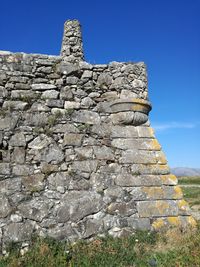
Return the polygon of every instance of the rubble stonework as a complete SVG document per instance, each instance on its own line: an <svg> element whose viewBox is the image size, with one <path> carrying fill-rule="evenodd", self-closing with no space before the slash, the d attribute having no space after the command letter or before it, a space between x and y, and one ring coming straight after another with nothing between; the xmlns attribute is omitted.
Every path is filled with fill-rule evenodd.
<svg viewBox="0 0 200 267"><path fill-rule="evenodd" d="M114 236L120 236L133 233L135 229L158 229L171 225L181 226L194 225L196 221L191 217L187 203L183 200L183 196L175 176L171 174L165 157L150 125L148 118L148 114L152 107L148 99L146 69L144 62L134 63L126 63L112 62L106 65L92 65L84 61L79 23L75 21L66 21L61 56L57 56L4 52L0 52L0 212L0 240L2 244L11 241L19 242L29 240L33 233L44 236L50 236L55 238L72 240L89 238L96 235L108 233Z"/></svg>

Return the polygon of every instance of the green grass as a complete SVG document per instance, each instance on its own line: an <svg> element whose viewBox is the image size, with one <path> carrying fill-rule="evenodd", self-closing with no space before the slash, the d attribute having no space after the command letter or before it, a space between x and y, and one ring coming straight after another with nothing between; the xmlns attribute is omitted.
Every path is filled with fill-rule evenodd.
<svg viewBox="0 0 200 267"><path fill-rule="evenodd" d="M57 241L50 239L43 239L35 238L29 251L23 256L20 255L19 250L15 246L10 248L10 253L8 257L0 259L0 267L73 267L142 267L154 266L161 267L192 267L200 266L200 226L196 232L193 231L183 232L173 229L161 234L157 233L150 233L143 231L136 232L133 236L125 238L113 238L109 237L96 239L90 242L80 241L73 245L70 245L65 242Z"/></svg>
<svg viewBox="0 0 200 267"><path fill-rule="evenodd" d="M188 202L191 207L194 205L200 205L200 187L197 187L199 184L200 186L200 177L180 177L179 179L178 177L178 182L180 185L182 189L184 197L185 200L188 201ZM183 185L187 185L185 186ZM194 185L198 185L196 186ZM188 188L187 186L188 185Z"/></svg>
<svg viewBox="0 0 200 267"><path fill-rule="evenodd" d="M184 198L190 205L191 206L196 205L200 205L200 187L182 187L182 191L183 191Z"/></svg>
<svg viewBox="0 0 200 267"><path fill-rule="evenodd" d="M188 185L192 184L196 185L200 185L200 177L179 177L178 180L179 184L182 185Z"/></svg>

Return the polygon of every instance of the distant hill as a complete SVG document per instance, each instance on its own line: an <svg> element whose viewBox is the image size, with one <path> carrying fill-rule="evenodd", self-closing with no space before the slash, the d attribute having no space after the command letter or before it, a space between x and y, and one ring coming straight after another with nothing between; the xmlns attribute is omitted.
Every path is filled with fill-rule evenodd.
<svg viewBox="0 0 200 267"><path fill-rule="evenodd" d="M171 168L171 173L172 173L177 176L200 176L200 168L195 168L179 167L174 167L176 168Z"/></svg>

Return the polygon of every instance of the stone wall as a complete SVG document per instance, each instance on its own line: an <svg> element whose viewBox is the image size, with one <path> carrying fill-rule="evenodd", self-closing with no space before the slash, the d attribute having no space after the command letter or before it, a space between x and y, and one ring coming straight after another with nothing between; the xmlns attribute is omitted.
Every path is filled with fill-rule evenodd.
<svg viewBox="0 0 200 267"><path fill-rule="evenodd" d="M3 244L10 241L22 241L29 240L32 234L46 235L60 239L76 240L82 238L89 238L98 234L108 233L114 236L120 236L131 233L136 229L158 229L170 225L183 226L194 225L195 221L190 215L188 205L182 198L182 192L178 186L176 177L170 173L165 157L149 123L148 116L151 106L148 99L146 69L144 63L124 63L112 62L107 65L92 65L84 61L79 23L75 21L67 21L65 27L61 56L0 52L0 206L0 239Z"/></svg>

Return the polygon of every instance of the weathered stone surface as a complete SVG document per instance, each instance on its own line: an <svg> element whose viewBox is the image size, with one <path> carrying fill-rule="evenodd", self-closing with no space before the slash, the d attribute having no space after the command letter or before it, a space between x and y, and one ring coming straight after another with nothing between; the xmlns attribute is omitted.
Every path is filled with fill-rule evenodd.
<svg viewBox="0 0 200 267"><path fill-rule="evenodd" d="M8 163L1 163L0 161L0 174L3 175L9 175L11 171L10 166L10 164Z"/></svg>
<svg viewBox="0 0 200 267"><path fill-rule="evenodd" d="M23 203L18 206L18 210L19 210L21 215L25 218L41 222L45 217L47 217L53 205L53 203L52 203L46 199L45 201L42 199L37 199L37 198Z"/></svg>
<svg viewBox="0 0 200 267"><path fill-rule="evenodd" d="M8 216L12 210L12 208L8 200L5 195L0 194L0 208L1 206L0 213L0 218L3 218Z"/></svg>
<svg viewBox="0 0 200 267"><path fill-rule="evenodd" d="M60 172L56 173L52 173L52 174L48 176L47 180L48 184L48 188L51 190L55 190L61 193L64 193L68 187L69 187L71 178L68 173L69 172Z"/></svg>
<svg viewBox="0 0 200 267"><path fill-rule="evenodd" d="M52 129L54 133L79 133L79 129L73 125L71 124L56 124Z"/></svg>
<svg viewBox="0 0 200 267"><path fill-rule="evenodd" d="M58 98L59 92L55 90L46 90L46 91L42 93L41 98L44 99L57 99Z"/></svg>
<svg viewBox="0 0 200 267"><path fill-rule="evenodd" d="M14 175L21 175L19 176L24 175L22 176L27 175L34 173L33 172L33 167L29 165L17 165L13 167L12 172Z"/></svg>
<svg viewBox="0 0 200 267"><path fill-rule="evenodd" d="M162 185L162 179L157 175L136 175L129 173L121 173L117 175L115 180L115 184L121 186L125 187L140 186L158 186Z"/></svg>
<svg viewBox="0 0 200 267"><path fill-rule="evenodd" d="M42 113L43 112L37 113L28 113L28 112L24 114L24 120L25 118L24 124L28 126L43 127L48 124L48 118L44 112Z"/></svg>
<svg viewBox="0 0 200 267"><path fill-rule="evenodd" d="M63 145L66 146L81 146L83 138L84 135L82 134L70 133L68 133L64 135L64 140Z"/></svg>
<svg viewBox="0 0 200 267"><path fill-rule="evenodd" d="M79 122L87 124L99 124L100 122L100 118L98 114L98 113L91 111L87 111L84 110L80 111L75 111L72 116L72 120L76 122Z"/></svg>
<svg viewBox="0 0 200 267"><path fill-rule="evenodd" d="M80 160L83 159L87 159L92 158L93 154L93 148L91 147L83 147L79 148L75 148L75 151L78 156L79 161Z"/></svg>
<svg viewBox="0 0 200 267"><path fill-rule="evenodd" d="M119 160L120 163L134 163L153 164L157 163L157 161L155 153L151 151L147 151L134 149L130 150L128 149L122 152L122 156Z"/></svg>
<svg viewBox="0 0 200 267"><path fill-rule="evenodd" d="M5 101L3 105L3 108L9 110L20 110L22 111L26 109L24 108L26 108L28 104L27 102L19 101Z"/></svg>
<svg viewBox="0 0 200 267"><path fill-rule="evenodd" d="M11 138L9 142L9 145L14 146L20 147L24 147L26 146L26 142L25 135L21 132L17 133L15 133Z"/></svg>
<svg viewBox="0 0 200 267"><path fill-rule="evenodd" d="M33 192L38 192L44 189L45 184L44 183L44 178L45 178L44 174L41 174L37 173L39 174L29 175L31 176L26 176L22 178L22 183L24 186L26 190Z"/></svg>
<svg viewBox="0 0 200 267"><path fill-rule="evenodd" d="M108 206L107 211L109 214L116 215L125 216L129 216L135 213L136 213L136 205L134 201L131 201L127 203L112 203Z"/></svg>
<svg viewBox="0 0 200 267"><path fill-rule="evenodd" d="M93 192L83 191L75 192L77 191L73 192L70 192L63 197L61 207L58 209L57 214L58 222L65 222L70 220L73 221L78 221L82 219L84 217L90 214L96 213L103 207L103 203L102 199L100 195Z"/></svg>
<svg viewBox="0 0 200 267"><path fill-rule="evenodd" d="M150 165L144 164L134 164L131 166L131 170L133 175L136 174L136 175L143 174L152 174L157 175L170 174L170 171L168 166L166 165L162 165L154 164Z"/></svg>
<svg viewBox="0 0 200 267"><path fill-rule="evenodd" d="M94 153L97 159L100 160L114 160L114 152L111 148L104 146L100 147L96 146L95 148L94 146Z"/></svg>
<svg viewBox="0 0 200 267"><path fill-rule="evenodd" d="M110 115L110 121L115 125L126 124L124 125L129 124L131 125L133 121L134 116L134 112L128 111L126 112L120 112L113 114Z"/></svg>
<svg viewBox="0 0 200 267"><path fill-rule="evenodd" d="M0 130L10 130L14 129L17 123L18 118L15 116L9 117L11 116L8 116L4 118L0 118Z"/></svg>
<svg viewBox="0 0 200 267"><path fill-rule="evenodd" d="M88 172L90 173L96 171L98 163L97 160L85 160L81 161L74 161L71 166L72 170L77 171Z"/></svg>
<svg viewBox="0 0 200 267"><path fill-rule="evenodd" d="M11 223L3 227L4 231L4 242L10 242L12 241L16 242L20 242L28 240L30 240L31 237L34 229L34 226L29 222L23 222L21 223Z"/></svg>
<svg viewBox="0 0 200 267"><path fill-rule="evenodd" d="M137 209L140 217L149 217L166 216L177 216L178 214L178 209L176 201L170 200L160 200L156 201L141 201L137 202Z"/></svg>
<svg viewBox="0 0 200 267"><path fill-rule="evenodd" d="M39 135L41 136L36 137L33 141L28 144L28 147L32 149L35 149L40 150L45 148L52 143L52 138L49 137L43 134Z"/></svg>
<svg viewBox="0 0 200 267"><path fill-rule="evenodd" d="M151 127L147 127L140 126L136 127L137 133L138 131L138 136L144 138L155 138L153 129Z"/></svg>
<svg viewBox="0 0 200 267"><path fill-rule="evenodd" d="M64 108L67 109L79 109L80 107L80 103L79 102L71 101L65 101Z"/></svg>
<svg viewBox="0 0 200 267"><path fill-rule="evenodd" d="M154 187L153 186L149 187L144 187L144 186L142 187L136 187L131 190L131 195L132 195L134 200L144 200L149 199L153 200L172 199L181 199L183 196L181 189L179 187L175 186Z"/></svg>
<svg viewBox="0 0 200 267"><path fill-rule="evenodd" d="M45 149L41 152L41 160L46 162L48 163L57 164L63 161L64 157L64 154L62 150L55 144L54 144L50 146Z"/></svg>
<svg viewBox="0 0 200 267"><path fill-rule="evenodd" d="M113 126L111 130L111 138L131 138L138 137L137 131L135 126L119 126L115 125L117 126Z"/></svg>
<svg viewBox="0 0 200 267"><path fill-rule="evenodd" d="M12 161L16 162L18 164L23 164L25 161L25 148L21 147L15 147L12 154Z"/></svg>
<svg viewBox="0 0 200 267"><path fill-rule="evenodd" d="M56 89L56 86L52 84L46 84L42 83L40 84L32 84L31 86L32 90L36 90L40 91L47 90Z"/></svg>
<svg viewBox="0 0 200 267"><path fill-rule="evenodd" d="M132 228L132 229L141 230L151 230L151 228L150 219L148 218L135 218L130 217L126 220L128 221L128 226Z"/></svg>

